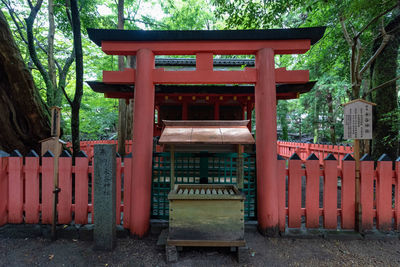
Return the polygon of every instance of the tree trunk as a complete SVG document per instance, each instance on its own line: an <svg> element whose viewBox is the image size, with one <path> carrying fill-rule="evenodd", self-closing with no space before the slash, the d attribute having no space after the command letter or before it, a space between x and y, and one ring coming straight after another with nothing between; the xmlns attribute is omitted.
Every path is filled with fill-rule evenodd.
<svg viewBox="0 0 400 267"><path fill-rule="evenodd" d="M54 94L51 96L51 101L49 101L53 106L57 106L61 107L62 99L62 93L61 91L57 89L57 78L55 62L54 53L54 42L55 32L54 9L54 4L53 0L48 0L48 19L49 23L48 38L48 69L49 79L50 79L53 86L53 91L48 93L50 93Z"/></svg>
<svg viewBox="0 0 400 267"><path fill-rule="evenodd" d="M318 143L320 138L319 137L319 108L317 95L319 95L320 94L316 92L314 102L314 106L313 123L313 135L314 135L313 139L313 143Z"/></svg>
<svg viewBox="0 0 400 267"><path fill-rule="evenodd" d="M282 132L282 140L288 141L287 140L289 139L288 134L288 123L287 119L288 109L288 105L287 101L283 100L285 101L279 101L279 106L278 104L279 109L280 109L278 113L279 119L280 124Z"/></svg>
<svg viewBox="0 0 400 267"><path fill-rule="evenodd" d="M72 138L73 152L74 156L79 152L80 148L79 125L79 113L81 101L83 93L83 55L82 50L81 31L80 18L77 0L71 0L71 13L72 21L73 41L75 54L76 72L76 83L74 99L73 99L71 107L72 111L71 122L71 130Z"/></svg>
<svg viewBox="0 0 400 267"><path fill-rule="evenodd" d="M394 161L397 158L399 145L398 140L399 129L398 110L396 83L395 82L372 92L372 101L377 104L374 108L372 153L373 157L376 160L384 153L388 154ZM400 14L397 15L384 29L393 36L384 49L378 56L371 68L372 78L371 83L373 88L378 86L396 77L397 75L397 66L398 52L400 41ZM374 41L374 52L382 41L380 38Z"/></svg>
<svg viewBox="0 0 400 267"><path fill-rule="evenodd" d="M328 122L330 126L330 141L332 144L336 144L336 137L335 126L333 108L333 102L332 91L328 91L327 95L328 113Z"/></svg>
<svg viewBox="0 0 400 267"><path fill-rule="evenodd" d="M33 149L39 152L40 148L39 141L50 136L49 113L36 88L31 74L25 65L18 48L13 38L5 17L0 9L0 114L1 112L0 121L1 128L0 135L0 149L4 150L8 152L17 149L24 154Z"/></svg>

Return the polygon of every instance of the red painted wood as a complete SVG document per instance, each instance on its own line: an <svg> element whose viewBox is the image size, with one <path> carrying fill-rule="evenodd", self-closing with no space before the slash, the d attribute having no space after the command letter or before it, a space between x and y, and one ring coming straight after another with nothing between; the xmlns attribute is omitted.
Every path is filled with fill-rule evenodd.
<svg viewBox="0 0 400 267"><path fill-rule="evenodd" d="M255 107L257 131L256 139L257 153L256 157L257 175L257 206L259 230L264 231L274 229L278 227L278 184L276 178L277 170L276 137L277 139L276 122L276 97L274 68L274 50L268 48L264 48L257 52L256 59L256 66L258 73L258 81L255 86Z"/></svg>
<svg viewBox="0 0 400 267"><path fill-rule="evenodd" d="M213 70L213 54L211 53L196 53L196 70Z"/></svg>
<svg viewBox="0 0 400 267"><path fill-rule="evenodd" d="M374 183L373 185L374 177L374 161L360 161L360 197L361 209L362 213L361 220L362 229L364 230L373 229L374 208L373 210L374 194Z"/></svg>
<svg viewBox="0 0 400 267"><path fill-rule="evenodd" d="M75 224L88 224L88 181L89 183L88 176L88 171L89 159L86 157L76 157L75 160Z"/></svg>
<svg viewBox="0 0 400 267"><path fill-rule="evenodd" d="M153 141L154 107L154 102L155 92L153 83L152 70L154 67L154 55L149 49L140 49L137 54L137 77L135 87L134 121L133 136L133 146L132 177L131 190L132 196L131 201L130 220L130 229L131 233L140 237L144 236L149 229L151 198L152 156Z"/></svg>
<svg viewBox="0 0 400 267"><path fill-rule="evenodd" d="M284 160L278 160L277 163L277 169L278 191L278 196L279 222L279 230L283 232L285 230L286 220L286 214L285 210L286 202L285 203L286 197L286 161Z"/></svg>
<svg viewBox="0 0 400 267"><path fill-rule="evenodd" d="M102 50L109 55L134 55L141 49L148 49L154 52L155 55L193 55L201 51L211 52L216 55L235 54L237 55L242 54L246 55L255 54L261 49L270 48L277 54L301 54L307 52L310 48L310 40L280 40L258 41L233 41L228 41L157 41L149 42L143 41L139 42L129 41L102 41Z"/></svg>
<svg viewBox="0 0 400 267"><path fill-rule="evenodd" d="M42 202L41 206L42 224L52 224L52 217L53 195L54 185L53 181L54 177L54 157L42 157Z"/></svg>
<svg viewBox="0 0 400 267"><path fill-rule="evenodd" d="M400 230L400 161L396 161L396 168L395 187L395 228L396 230Z"/></svg>
<svg viewBox="0 0 400 267"><path fill-rule="evenodd" d="M121 157L117 157L116 160L116 223L117 225L121 224Z"/></svg>
<svg viewBox="0 0 400 267"><path fill-rule="evenodd" d="M214 120L219 120L220 110L220 105L217 101L217 103L215 103L214 108Z"/></svg>
<svg viewBox="0 0 400 267"><path fill-rule="evenodd" d="M126 68L122 71L103 71L103 81L104 83L115 84L133 84L135 80L135 70L131 68Z"/></svg>
<svg viewBox="0 0 400 267"><path fill-rule="evenodd" d="M341 229L354 229L355 225L355 183L355 161L342 161L342 171L343 177L342 175L341 200L342 209L341 220Z"/></svg>
<svg viewBox="0 0 400 267"><path fill-rule="evenodd" d="M299 160L289 160L289 165L288 188L288 224L289 228L299 228L301 225L301 162L300 158Z"/></svg>
<svg viewBox="0 0 400 267"><path fill-rule="evenodd" d="M207 70L185 71L166 71L162 68L158 68L153 71L153 80L154 84L248 84L255 83L257 78L256 70L253 68L247 68L243 71L217 71Z"/></svg>
<svg viewBox="0 0 400 267"><path fill-rule="evenodd" d="M378 173L377 182L377 196L376 200L377 218L377 228L380 230L390 230L392 223L392 165L392 161L378 161L377 169Z"/></svg>
<svg viewBox="0 0 400 267"><path fill-rule="evenodd" d="M132 158L130 157L131 158L126 157L124 160L124 183L123 185L124 189L123 202L124 206L123 211L123 227L127 229L128 229L130 224L129 221L130 215L131 199L130 201L131 195L131 190L132 170L131 166L132 164Z"/></svg>
<svg viewBox="0 0 400 267"><path fill-rule="evenodd" d="M58 195L58 223L63 224L69 224L72 219L72 209L71 211L72 203L72 157L59 157L59 187L61 190Z"/></svg>
<svg viewBox="0 0 400 267"><path fill-rule="evenodd" d="M337 176L337 160L324 160L324 190L323 199L324 221L324 228L331 229L337 229L337 181L338 183Z"/></svg>
<svg viewBox="0 0 400 267"><path fill-rule="evenodd" d="M23 157L9 157L9 169L8 192L8 223L13 223L17 224L23 222L23 175L22 171L23 167Z"/></svg>
<svg viewBox="0 0 400 267"><path fill-rule="evenodd" d="M7 210L8 202L8 177L7 173L8 165L8 157L0 157L0 226L1 226L7 223L8 219L8 214Z"/></svg>
<svg viewBox="0 0 400 267"><path fill-rule="evenodd" d="M39 157L25 157L25 188L26 186L25 195L25 223L39 223Z"/></svg>
<svg viewBox="0 0 400 267"><path fill-rule="evenodd" d="M163 68L153 69L153 83L156 84L249 84L256 83L257 79L256 69L252 68L247 68L243 71L214 71L209 68L208 53L201 54L200 58L205 61L200 63L200 69L193 71L165 71ZM308 70L302 70L288 71L284 68L275 69L275 83L305 83L309 81L309 74ZM135 71L132 69L128 69L123 71L103 71L103 82L111 84L135 84L135 76L131 74Z"/></svg>
<svg viewBox="0 0 400 267"><path fill-rule="evenodd" d="M306 228L319 228L319 191L320 177L319 173L320 169L318 160L307 160L305 164L306 166L306 197L305 201L306 205Z"/></svg>

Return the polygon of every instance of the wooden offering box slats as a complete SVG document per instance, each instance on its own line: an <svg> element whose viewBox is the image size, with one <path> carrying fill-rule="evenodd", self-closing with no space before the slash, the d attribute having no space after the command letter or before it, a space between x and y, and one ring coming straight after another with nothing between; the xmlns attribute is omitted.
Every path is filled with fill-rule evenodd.
<svg viewBox="0 0 400 267"><path fill-rule="evenodd" d="M184 185L175 185L175 188L169 193L168 197L170 204L169 237L167 241L168 245L183 246L245 246L244 235L244 197L234 185L190 184Z"/></svg>

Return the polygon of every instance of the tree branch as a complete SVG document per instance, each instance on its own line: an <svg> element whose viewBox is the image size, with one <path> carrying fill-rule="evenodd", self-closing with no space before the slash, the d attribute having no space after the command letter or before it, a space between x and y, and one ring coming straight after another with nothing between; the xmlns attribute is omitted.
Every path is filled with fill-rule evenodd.
<svg viewBox="0 0 400 267"><path fill-rule="evenodd" d="M371 93L372 93L372 92L387 86L388 85L398 80L399 78L400 80L400 76L398 76L394 78L393 79L381 84L381 85L378 86L369 90L369 91L363 94L363 98L364 98Z"/></svg>
<svg viewBox="0 0 400 267"><path fill-rule="evenodd" d="M389 35L387 34L383 36L383 38L382 42L380 46L376 51L366 63L362 68L360 72L360 76L362 76L364 72L368 69L373 62L382 51L385 47L392 37L392 35Z"/></svg>
<svg viewBox="0 0 400 267"><path fill-rule="evenodd" d="M395 4L395 5L386 10L379 14L374 18L366 25L362 28L360 32L354 37L354 39L358 39L363 32L372 24L378 20L378 19L386 14L395 8L400 4L398 3Z"/></svg>
<svg viewBox="0 0 400 267"><path fill-rule="evenodd" d="M342 17L340 17L340 22L344 36L349 45L349 46L353 46L354 44L354 42L350 36L348 32L344 22L344 18Z"/></svg>
<svg viewBox="0 0 400 267"><path fill-rule="evenodd" d="M59 68L59 89L61 89L68 103L72 106L72 101L70 97L68 95L65 89L66 81L66 77L69 70L69 69L74 61L75 57L75 53L74 49L73 49L70 55L67 59L61 71Z"/></svg>

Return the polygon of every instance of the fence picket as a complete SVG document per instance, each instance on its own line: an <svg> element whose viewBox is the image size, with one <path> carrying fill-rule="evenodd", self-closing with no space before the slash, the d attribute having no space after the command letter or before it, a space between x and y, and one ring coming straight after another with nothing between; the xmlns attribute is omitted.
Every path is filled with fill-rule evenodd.
<svg viewBox="0 0 400 267"><path fill-rule="evenodd" d="M342 165L342 176L341 199L341 204L342 208L341 217L341 225L342 229L354 229L355 223L355 162L354 157L353 159L349 153L343 158Z"/></svg>
<svg viewBox="0 0 400 267"><path fill-rule="evenodd" d="M42 212L41 210L42 218L42 224L52 224L52 213L53 199L54 181L53 183L54 177L54 156L51 151L48 151L43 155L42 160Z"/></svg>
<svg viewBox="0 0 400 267"><path fill-rule="evenodd" d="M71 209L72 205L72 157L68 152L64 150L59 158L59 187L61 190L58 195L58 223L63 224L67 224L71 222L72 218L72 213Z"/></svg>
<svg viewBox="0 0 400 267"><path fill-rule="evenodd" d="M278 211L279 220L278 218L279 227L280 231L284 231L286 222L286 214L285 210L286 202L285 204L286 194L286 160L278 154L278 162L277 160L278 167L277 171L278 187L278 206L279 212Z"/></svg>
<svg viewBox="0 0 400 267"><path fill-rule="evenodd" d="M9 154L4 152L0 150L0 226L1 226L7 223L8 217L7 207L8 205L8 177L7 173Z"/></svg>
<svg viewBox="0 0 400 267"><path fill-rule="evenodd" d="M25 194L25 223L39 223L39 157L35 151L31 150L27 156L25 160L25 189L26 187Z"/></svg>
<svg viewBox="0 0 400 267"><path fill-rule="evenodd" d="M305 162L306 168L306 228L319 228L319 185L320 181L319 164L319 159L314 155L316 154L311 154L307 159L306 164Z"/></svg>
<svg viewBox="0 0 400 267"><path fill-rule="evenodd" d="M373 228L373 224L374 212L373 208L374 186L374 162L367 153L360 160L360 192L361 214L361 228L364 230L368 230Z"/></svg>
<svg viewBox="0 0 400 267"><path fill-rule="evenodd" d="M288 189L288 226L291 228L297 228L301 226L301 167L301 159L297 154L293 154L289 160L289 166Z"/></svg>
<svg viewBox="0 0 400 267"><path fill-rule="evenodd" d="M121 158L119 154L117 152L116 163L116 223L117 225L121 224L121 189L122 191L121 184Z"/></svg>
<svg viewBox="0 0 400 267"><path fill-rule="evenodd" d="M75 159L75 223L80 224L87 224L88 222L88 170L89 160L87 156L84 151L80 151L77 155Z"/></svg>
<svg viewBox="0 0 400 267"><path fill-rule="evenodd" d="M384 154L379 158L377 168L378 172L377 183L377 196L376 200L377 218L377 228L380 230L391 230L392 212L392 161L388 156Z"/></svg>
<svg viewBox="0 0 400 267"><path fill-rule="evenodd" d="M337 161L335 157L330 153L324 160L324 191L323 198L324 220L324 228L331 229L337 229L337 181L338 183L337 176Z"/></svg>
<svg viewBox="0 0 400 267"><path fill-rule="evenodd" d="M17 224L23 222L23 172L22 174L23 166L23 158L21 154L20 154L18 150L14 150L11 154L9 160L9 170L8 193L8 222Z"/></svg>
<svg viewBox="0 0 400 267"><path fill-rule="evenodd" d="M396 161L395 165L396 167L395 188L395 230L400 230L400 156Z"/></svg>

